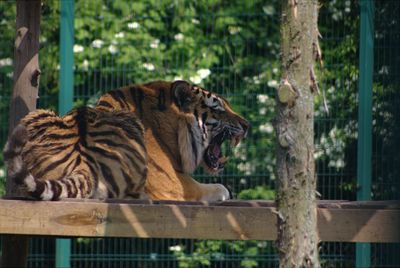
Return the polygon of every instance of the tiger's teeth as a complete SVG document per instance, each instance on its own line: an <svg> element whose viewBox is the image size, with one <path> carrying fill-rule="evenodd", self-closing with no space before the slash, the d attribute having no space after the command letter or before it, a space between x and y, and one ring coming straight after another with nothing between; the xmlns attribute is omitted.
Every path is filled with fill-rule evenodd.
<svg viewBox="0 0 400 268"><path fill-rule="evenodd" d="M239 144L240 140L240 138L238 137L234 137L232 138L230 143L231 147L235 147Z"/></svg>
<svg viewBox="0 0 400 268"><path fill-rule="evenodd" d="M229 157L226 157L224 156L218 159L218 163L219 163L223 164L229 160Z"/></svg>

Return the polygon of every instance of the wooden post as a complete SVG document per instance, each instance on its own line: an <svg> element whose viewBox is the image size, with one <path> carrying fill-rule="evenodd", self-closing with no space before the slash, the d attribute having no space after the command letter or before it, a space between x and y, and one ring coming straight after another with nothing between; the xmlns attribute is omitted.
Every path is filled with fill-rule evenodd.
<svg viewBox="0 0 400 268"><path fill-rule="evenodd" d="M14 56L14 74L13 78L14 82L12 99L11 103L9 127L10 133L20 120L30 111L36 109L40 71L39 66L39 40L40 30L41 4L41 0L32 0L28 1L18 0L17 5L16 34ZM23 236L7 235L3 237L2 258L1 267L27 267L28 243L28 236ZM14 183L7 178L6 192L7 196L15 195L17 191Z"/></svg>
<svg viewBox="0 0 400 268"><path fill-rule="evenodd" d="M318 0L282 0L281 41L282 79L277 94L277 115L275 128L277 136L277 161L278 189L277 193L278 217L278 238L277 243L280 253L280 267L320 267L318 252L317 212L316 195L316 179L315 174L313 129L314 119L314 107L313 103L314 93L319 91L314 70L314 63L316 59L320 59L320 51L318 41L317 19L318 15Z"/></svg>

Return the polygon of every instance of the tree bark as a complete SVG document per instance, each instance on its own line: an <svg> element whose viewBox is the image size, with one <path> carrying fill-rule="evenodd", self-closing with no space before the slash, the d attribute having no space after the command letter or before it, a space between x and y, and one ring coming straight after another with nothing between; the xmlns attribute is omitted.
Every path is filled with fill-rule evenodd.
<svg viewBox="0 0 400 268"><path fill-rule="evenodd" d="M38 88L40 72L38 59L39 55L39 40L40 30L41 4L41 0L31 0L27 1L19 0L17 4L16 33L14 56L14 73L13 77L14 83L10 112L9 133L11 133L14 128L23 117L29 112L35 109L38 96ZM6 235L3 238L1 267L27 267L28 243L28 236ZM6 191L7 196L12 196L18 194L17 188L13 182L7 178Z"/></svg>
<svg viewBox="0 0 400 268"><path fill-rule="evenodd" d="M277 194L278 216L278 239L277 244L280 254L280 267L320 267L318 252L317 211L316 196L316 182L314 156L314 112L313 95L318 89L314 71L314 64L321 56L318 41L318 30L317 26L318 8L318 0L282 0L281 43L282 79L277 94L277 116L275 124L277 139L277 161L278 189Z"/></svg>

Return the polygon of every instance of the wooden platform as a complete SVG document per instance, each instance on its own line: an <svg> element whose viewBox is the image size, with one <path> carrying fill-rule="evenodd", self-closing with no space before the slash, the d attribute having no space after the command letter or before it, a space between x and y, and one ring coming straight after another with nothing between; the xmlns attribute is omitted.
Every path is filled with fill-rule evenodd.
<svg viewBox="0 0 400 268"><path fill-rule="evenodd" d="M277 213L274 203L270 201L228 201L209 204L198 202L175 202L161 201L157 202L141 201L113 200L102 201L94 200L69 200L53 202L10 200L0 200L0 234L18 234L72 237L136 237L179 238L244 240L248 239L263 240L275 240L277 235L276 227L277 219ZM374 242L400 242L400 201L376 202L319 201L318 220L320 239L324 241Z"/></svg>

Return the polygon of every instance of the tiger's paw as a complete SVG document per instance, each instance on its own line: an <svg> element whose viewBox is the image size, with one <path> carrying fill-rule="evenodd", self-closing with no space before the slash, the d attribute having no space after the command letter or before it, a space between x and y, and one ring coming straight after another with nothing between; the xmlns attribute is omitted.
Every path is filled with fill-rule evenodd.
<svg viewBox="0 0 400 268"><path fill-rule="evenodd" d="M206 188L206 190L202 197L200 201L214 202L219 201L223 201L231 199L231 193L224 185L220 184L203 184L204 188Z"/></svg>

